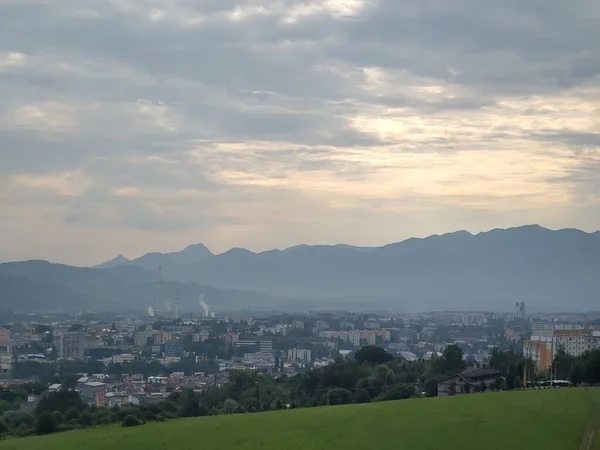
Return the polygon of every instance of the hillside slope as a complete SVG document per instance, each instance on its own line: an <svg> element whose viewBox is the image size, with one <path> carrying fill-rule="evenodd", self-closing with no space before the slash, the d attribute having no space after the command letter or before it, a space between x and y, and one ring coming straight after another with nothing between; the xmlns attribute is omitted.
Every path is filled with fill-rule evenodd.
<svg viewBox="0 0 600 450"><path fill-rule="evenodd" d="M464 450L508 449L515 450L577 450L586 429L595 415L600 397L600 389L573 388L542 391L525 391L483 394L439 399L420 399L362 405L351 405L287 411L181 420L126 429L114 427L72 432L43 437L10 440L0 444L0 450L112 450L121 448L131 450L161 450L166 449L189 450L200 448L222 449L335 450L341 449Z"/></svg>

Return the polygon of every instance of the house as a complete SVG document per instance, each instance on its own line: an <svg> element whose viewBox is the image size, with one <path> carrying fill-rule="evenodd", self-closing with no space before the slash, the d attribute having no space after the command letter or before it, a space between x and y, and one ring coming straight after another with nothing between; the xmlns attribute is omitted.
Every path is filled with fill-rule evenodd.
<svg viewBox="0 0 600 450"><path fill-rule="evenodd" d="M28 396L27 401L21 404L20 406L20 410L29 413L33 413L39 404L40 398L39 396L29 395Z"/></svg>
<svg viewBox="0 0 600 450"><path fill-rule="evenodd" d="M81 397L84 401L90 405L101 406L105 406L105 396L107 389L107 384L100 382L87 382L82 386L81 393Z"/></svg>
<svg viewBox="0 0 600 450"><path fill-rule="evenodd" d="M494 369L469 368L460 373L438 380L438 397L442 397L454 395L458 395L472 393L480 390L482 382L486 385L486 390L489 390L492 385L502 378L502 373Z"/></svg>
<svg viewBox="0 0 600 450"><path fill-rule="evenodd" d="M105 397L106 399L106 406L110 408L113 407L121 407L126 406L131 404L135 405L139 404L139 400L135 396L128 394L124 392L118 393L112 392L108 392Z"/></svg>

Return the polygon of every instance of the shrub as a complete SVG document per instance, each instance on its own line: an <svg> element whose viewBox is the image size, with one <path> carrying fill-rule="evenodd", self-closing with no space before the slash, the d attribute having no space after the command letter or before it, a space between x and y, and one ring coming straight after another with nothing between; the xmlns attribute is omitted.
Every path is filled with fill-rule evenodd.
<svg viewBox="0 0 600 450"><path fill-rule="evenodd" d="M124 419L122 423L122 427L132 427L141 425L142 423L138 418L132 415L127 415Z"/></svg>
<svg viewBox="0 0 600 450"><path fill-rule="evenodd" d="M8 435L9 429L5 422L1 419L0 420L0 440L4 438L7 433Z"/></svg>
<svg viewBox="0 0 600 450"><path fill-rule="evenodd" d="M55 418L53 414L48 412L43 412L39 417L36 424L36 430L37 434L42 435L50 434L58 431L58 426Z"/></svg>

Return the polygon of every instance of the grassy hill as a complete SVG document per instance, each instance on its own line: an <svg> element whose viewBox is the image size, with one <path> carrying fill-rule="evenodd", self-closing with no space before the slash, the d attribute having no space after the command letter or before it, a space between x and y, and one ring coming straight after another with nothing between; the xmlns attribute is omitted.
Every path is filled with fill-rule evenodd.
<svg viewBox="0 0 600 450"><path fill-rule="evenodd" d="M132 428L110 427L76 431L48 436L8 440L0 444L0 450L165 450L169 449L188 450L203 448L218 449L310 450L387 449L425 450L453 449L502 450L575 450L595 447L580 446L586 431L597 430L599 425L595 420L600 410L600 389L569 388L553 390L494 393L438 399L418 399L405 401L292 410L288 411L179 420Z"/></svg>

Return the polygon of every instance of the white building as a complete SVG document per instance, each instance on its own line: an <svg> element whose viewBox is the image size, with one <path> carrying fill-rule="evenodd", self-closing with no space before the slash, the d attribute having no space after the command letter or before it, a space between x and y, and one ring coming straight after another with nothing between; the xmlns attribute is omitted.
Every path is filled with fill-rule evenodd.
<svg viewBox="0 0 600 450"><path fill-rule="evenodd" d="M304 361L304 362L313 360L312 359L312 353L310 349L302 349L295 348L288 350L288 360L291 361Z"/></svg>
<svg viewBox="0 0 600 450"><path fill-rule="evenodd" d="M117 364L117 363L121 364L133 361L137 358L134 355L130 354L120 354L118 355L114 355L112 358L112 362L113 364Z"/></svg>

